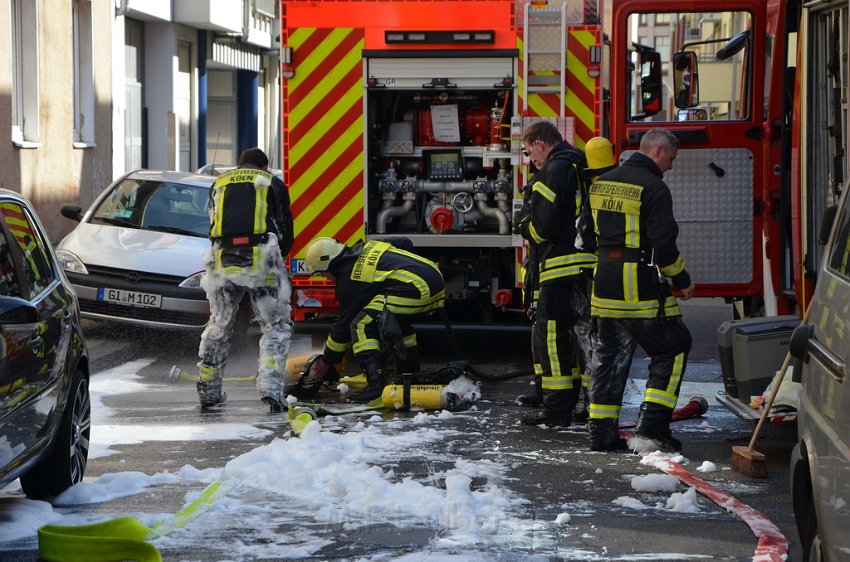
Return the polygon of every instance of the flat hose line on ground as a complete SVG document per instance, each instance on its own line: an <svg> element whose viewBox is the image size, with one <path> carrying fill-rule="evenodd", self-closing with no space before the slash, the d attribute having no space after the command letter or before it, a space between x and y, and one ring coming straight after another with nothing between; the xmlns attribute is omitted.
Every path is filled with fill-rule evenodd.
<svg viewBox="0 0 850 562"><path fill-rule="evenodd" d="M783 562L787 559L789 543L778 527L764 515L726 492L719 489L697 477L676 462L668 458L661 460L648 459L654 467L678 479L683 483L693 487L701 494L709 498L719 506L736 515L747 525L758 539L757 545L753 558L753 562ZM647 457L646 452L641 455Z"/></svg>
<svg viewBox="0 0 850 562"><path fill-rule="evenodd" d="M527 371L512 371L496 375L482 372L475 368L466 357L461 348L455 336L444 308L439 309L440 316L443 321L446 328L446 333L452 348L458 356L467 363L469 372L475 379L493 382L498 382L526 376L530 376L534 374Z"/></svg>

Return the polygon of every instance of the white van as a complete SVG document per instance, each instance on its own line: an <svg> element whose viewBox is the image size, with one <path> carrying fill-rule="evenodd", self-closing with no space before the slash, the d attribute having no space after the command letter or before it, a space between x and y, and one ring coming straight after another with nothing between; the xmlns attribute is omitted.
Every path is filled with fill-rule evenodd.
<svg viewBox="0 0 850 562"><path fill-rule="evenodd" d="M850 204L847 199L850 189L846 188L833 218L825 217L825 224L831 223L832 228L818 275L807 323L795 329L790 346L792 355L797 359L793 379L802 383L798 422L799 441L792 454L790 467L792 501L805 560L810 562L829 561L850 561L850 373L847 368L850 351Z"/></svg>

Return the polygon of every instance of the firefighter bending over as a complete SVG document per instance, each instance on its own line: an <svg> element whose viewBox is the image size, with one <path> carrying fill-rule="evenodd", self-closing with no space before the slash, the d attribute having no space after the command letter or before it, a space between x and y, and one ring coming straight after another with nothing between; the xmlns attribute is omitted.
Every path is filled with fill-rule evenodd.
<svg viewBox="0 0 850 562"><path fill-rule="evenodd" d="M550 122L540 121L527 128L522 139L525 153L538 170L531 182L524 190L524 208L514 227L528 242L528 260L524 285L526 300L532 307L532 354L536 384L542 399L542 408L534 414L522 416L522 423L530 425L570 426L579 397L582 377L579 371L591 363L590 324L590 282L596 259L594 254L595 244L588 207L582 204L587 199L582 176L585 166L583 153L564 140L556 127Z"/></svg>
<svg viewBox="0 0 850 562"><path fill-rule="evenodd" d="M367 387L351 400L358 402L368 402L380 396L385 385L383 372L381 323L385 321L387 311L396 318L400 327L404 350L400 350L406 357L399 367L401 372L420 372L416 335L410 323L418 316L443 307L445 295L443 276L433 262L384 241L372 240L348 247L330 238L322 237L312 241L306 249L305 266L309 274L320 274L335 282L336 295L340 307L338 317L331 329L322 357L314 363L309 374L312 379L321 380L329 370L330 366L341 361L350 346L366 377Z"/></svg>
<svg viewBox="0 0 850 562"><path fill-rule="evenodd" d="M672 436L669 426L677 400L692 340L666 278L670 278L686 300L693 296L694 288L676 244L678 229L673 213L671 193L663 180L663 173L671 169L678 150L678 139L666 129L654 128L645 133L641 140L639 152L633 154L618 168L604 174L590 187L590 201L598 234L599 260L594 279L591 306L592 314L597 323L596 364L592 377L588 426L592 451L624 450L628 444L619 436L618 423L625 386L636 344L640 344L650 358L648 380L634 436L652 441L652 446L667 451L681 451L681 443Z"/></svg>
<svg viewBox="0 0 850 562"><path fill-rule="evenodd" d="M202 281L210 306L210 317L201 338L199 353L199 379L197 386L201 407L206 408L225 401L226 395L222 390L222 371L225 365L235 318L242 298L247 293L262 331L259 343L259 359L256 385L261 398L273 412L283 411L283 372L289 347L292 329L290 300L291 289L283 258L291 250L293 226L287 189L281 180L267 171L268 158L260 148L244 150L239 159L239 167L218 177L210 191L211 247L205 257L207 272Z"/></svg>

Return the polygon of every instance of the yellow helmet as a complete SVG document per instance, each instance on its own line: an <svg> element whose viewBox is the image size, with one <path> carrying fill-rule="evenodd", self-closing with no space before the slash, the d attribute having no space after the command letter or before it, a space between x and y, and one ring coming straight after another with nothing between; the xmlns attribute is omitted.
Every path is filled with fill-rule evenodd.
<svg viewBox="0 0 850 562"><path fill-rule="evenodd" d="M589 171L595 176L615 166L613 148L612 144L606 138L597 136L590 139L585 146L585 154Z"/></svg>
<svg viewBox="0 0 850 562"><path fill-rule="evenodd" d="M306 249L305 263L305 267L310 274L318 273L327 271L331 261L342 253L345 249L345 245L329 237L319 237L310 242Z"/></svg>

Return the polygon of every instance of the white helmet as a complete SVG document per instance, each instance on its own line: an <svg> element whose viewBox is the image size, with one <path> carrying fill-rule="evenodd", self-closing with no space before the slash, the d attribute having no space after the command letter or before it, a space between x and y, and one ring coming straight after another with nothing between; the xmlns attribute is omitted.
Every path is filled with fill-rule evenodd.
<svg viewBox="0 0 850 562"><path fill-rule="evenodd" d="M345 249L345 245L329 237L319 237L310 242L306 249L305 263L305 267L310 274L318 273L327 271L331 261L342 253Z"/></svg>

